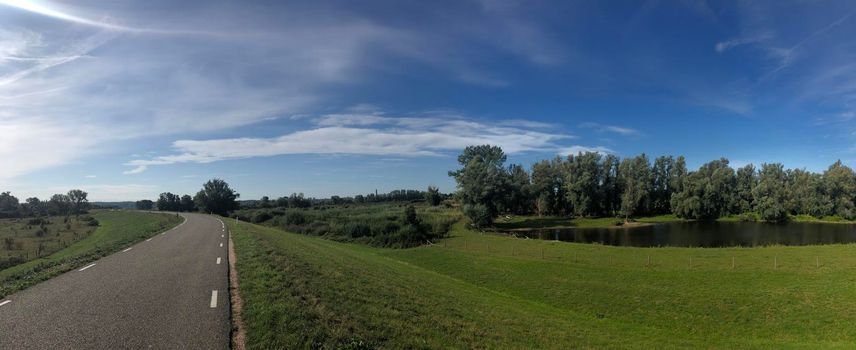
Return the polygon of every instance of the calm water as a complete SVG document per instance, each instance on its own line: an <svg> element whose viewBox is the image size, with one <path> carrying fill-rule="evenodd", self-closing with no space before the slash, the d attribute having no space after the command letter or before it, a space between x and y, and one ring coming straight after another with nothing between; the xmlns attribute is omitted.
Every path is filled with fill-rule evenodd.
<svg viewBox="0 0 856 350"><path fill-rule="evenodd" d="M649 247L663 246L696 247L760 246L777 244L784 245L800 245L846 243L856 242L856 225L842 224L798 223L776 224L749 222L677 222L625 228L577 228L555 229L537 229L529 231L517 231L513 234L532 238L583 243L597 243L618 246Z"/></svg>

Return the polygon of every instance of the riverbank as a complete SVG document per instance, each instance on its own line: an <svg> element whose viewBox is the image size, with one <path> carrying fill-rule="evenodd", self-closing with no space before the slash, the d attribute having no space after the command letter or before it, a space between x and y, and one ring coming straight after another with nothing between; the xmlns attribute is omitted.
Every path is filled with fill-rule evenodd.
<svg viewBox="0 0 856 350"><path fill-rule="evenodd" d="M585 228L619 228L634 227L673 222L689 222L695 220L682 219L673 214L632 218L627 222L622 218L611 217L591 218L585 218L550 216L519 215L499 217L494 224L494 228L503 231L514 231L540 229ZM836 224L856 224L856 220L847 220L839 217L829 216L819 218L808 215L789 216L788 222ZM763 222L758 214L752 213L725 216L715 220L721 222Z"/></svg>

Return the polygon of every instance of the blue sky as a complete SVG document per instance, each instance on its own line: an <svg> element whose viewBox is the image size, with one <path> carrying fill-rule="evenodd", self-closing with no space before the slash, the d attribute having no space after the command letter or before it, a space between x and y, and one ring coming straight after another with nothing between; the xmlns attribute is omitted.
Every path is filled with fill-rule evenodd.
<svg viewBox="0 0 856 350"><path fill-rule="evenodd" d="M614 153L620 156L684 154L693 168L709 160L727 156L735 167L748 163L781 162L788 167L821 170L837 159L856 166L856 2L848 1L418 1L38 1L0 0L0 188L22 197L45 196L77 187L88 191L92 200L132 200L155 197L159 192L193 193L210 177L224 178L247 199L301 192L314 196L344 195L439 185L444 192L455 188L446 171L456 168L455 156L468 144L493 143L505 148L511 162L529 165L535 161L582 150Z"/></svg>

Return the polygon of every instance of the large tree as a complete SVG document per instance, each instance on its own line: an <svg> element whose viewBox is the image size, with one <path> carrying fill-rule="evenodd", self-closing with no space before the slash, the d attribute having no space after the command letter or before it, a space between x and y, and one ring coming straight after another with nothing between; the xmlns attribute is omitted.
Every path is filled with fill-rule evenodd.
<svg viewBox="0 0 856 350"><path fill-rule="evenodd" d="M0 217L15 217L19 215L19 200L8 191L0 193Z"/></svg>
<svg viewBox="0 0 856 350"><path fill-rule="evenodd" d="M544 160L535 164L532 166L531 187L536 212L540 215L556 215L561 214L564 202L562 177L560 169L561 159L557 157L557 159L551 160Z"/></svg>
<svg viewBox="0 0 856 350"><path fill-rule="evenodd" d="M781 162L772 164L763 164L759 173L759 179L757 184L752 191L754 210L760 214L763 220L774 222L781 222L787 220L787 175Z"/></svg>
<svg viewBox="0 0 856 350"><path fill-rule="evenodd" d="M671 205L673 209L673 213L682 218L708 220L713 220L729 213L729 207L732 203L735 185L735 177L734 170L730 167L727 159L723 158L704 164L698 171L690 172L681 183L682 190L673 194Z"/></svg>
<svg viewBox="0 0 856 350"><path fill-rule="evenodd" d="M470 213L471 219L478 215L480 225L491 223L484 218L494 218L505 205L508 188L508 176L505 166L506 156L500 147L487 145L468 146L457 159L462 168L448 173L456 179L458 190L457 195L461 202L465 213Z"/></svg>
<svg viewBox="0 0 856 350"><path fill-rule="evenodd" d="M87 192L83 191L79 189L73 189L68 192L67 195L69 199L71 207L71 211L76 215L86 211L88 208L89 203L87 198L88 196Z"/></svg>
<svg viewBox="0 0 856 350"><path fill-rule="evenodd" d="M176 194L169 192L165 192L160 194L156 204L158 211L182 211L181 200L180 196Z"/></svg>
<svg viewBox="0 0 856 350"><path fill-rule="evenodd" d="M856 175L852 169L846 166L839 160L828 168L823 175L825 189L830 198L832 205L832 214L845 218L850 219L856 218L856 210L854 210L854 197L856 197Z"/></svg>
<svg viewBox="0 0 856 350"><path fill-rule="evenodd" d="M670 212L670 202L671 196L674 191L672 184L672 169L675 165L675 160L673 156L660 156L655 159L651 174L652 178L651 193L651 212L657 214L665 214Z"/></svg>
<svg viewBox="0 0 856 350"><path fill-rule="evenodd" d="M205 212L226 216L229 212L238 208L237 199L240 195L230 188L228 184L224 180L218 179L212 179L205 183L201 189L194 198L195 203L199 209Z"/></svg>
<svg viewBox="0 0 856 350"><path fill-rule="evenodd" d="M50 197L49 204L50 210L53 214L58 215L69 215L71 208L71 200L67 195L63 194L55 194Z"/></svg>
<svg viewBox="0 0 856 350"><path fill-rule="evenodd" d="M625 159L620 163L619 170L623 191L621 198L621 214L627 219L636 214L647 212L651 188L651 172L648 158L644 153L634 158Z"/></svg>
<svg viewBox="0 0 856 350"><path fill-rule="evenodd" d="M529 173L520 165L514 164L509 167L509 180L508 184L509 190L506 202L506 210L510 211L517 214L526 214L532 212L533 204L533 198Z"/></svg>
<svg viewBox="0 0 856 350"><path fill-rule="evenodd" d="M601 154L593 152L588 152L584 153L579 153L576 157L572 155L568 156L568 161L564 173L564 184L567 198L574 212L578 216L597 216L600 212L601 197L600 194L601 172Z"/></svg>
<svg viewBox="0 0 856 350"><path fill-rule="evenodd" d="M154 202L150 200L146 199L142 200L140 200L135 203L136 208L139 210L152 210L154 207Z"/></svg>
<svg viewBox="0 0 856 350"><path fill-rule="evenodd" d="M732 209L733 212L738 213L742 213L750 211L753 209L753 198L754 200L753 189L758 185L758 175L753 164L747 164L737 170L735 184L735 194Z"/></svg>
<svg viewBox="0 0 856 350"><path fill-rule="evenodd" d="M196 211L196 206L193 199L190 195L186 194L180 197L180 205L181 211L191 212Z"/></svg>

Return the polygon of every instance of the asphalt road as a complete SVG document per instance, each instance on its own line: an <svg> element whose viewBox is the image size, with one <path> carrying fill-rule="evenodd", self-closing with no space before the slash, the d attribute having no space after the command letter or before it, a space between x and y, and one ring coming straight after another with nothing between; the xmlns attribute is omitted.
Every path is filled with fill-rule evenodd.
<svg viewBox="0 0 856 350"><path fill-rule="evenodd" d="M216 218L197 214L182 214L187 220L178 227L135 245L128 250L105 257L82 269L76 269L1 300L0 311L0 349L117 349L121 348L188 349L229 349L229 313L227 241L222 223Z"/></svg>

